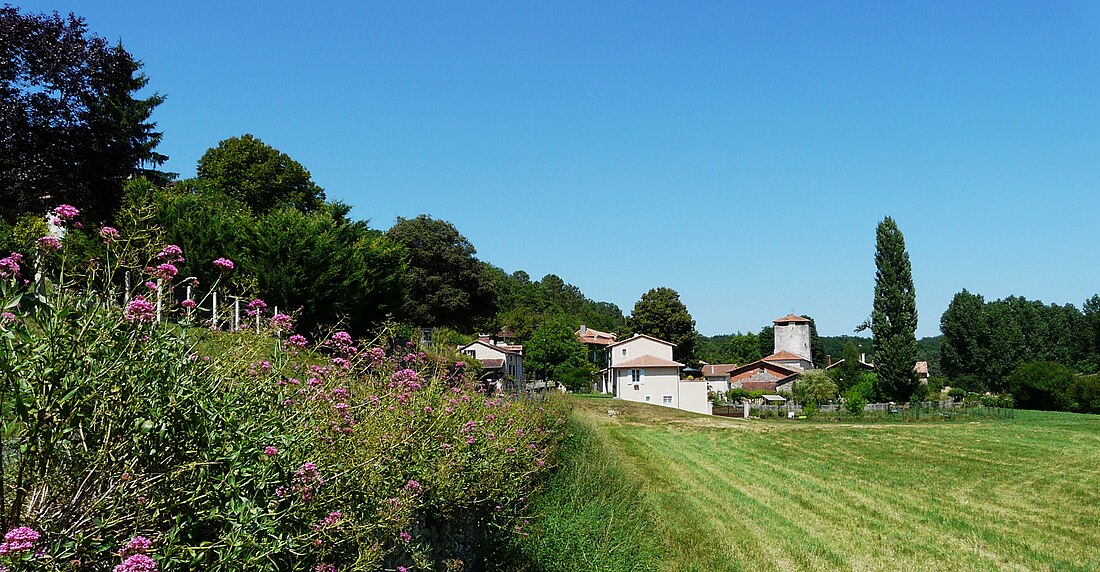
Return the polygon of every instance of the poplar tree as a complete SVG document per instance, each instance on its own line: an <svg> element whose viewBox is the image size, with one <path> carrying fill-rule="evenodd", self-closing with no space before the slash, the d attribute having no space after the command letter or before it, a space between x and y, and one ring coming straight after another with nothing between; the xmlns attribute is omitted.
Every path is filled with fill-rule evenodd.
<svg viewBox="0 0 1100 572"><path fill-rule="evenodd" d="M920 382L913 370L918 354L918 349L915 334L917 323L914 288L910 262L905 246L903 236L892 217L887 217L877 226L876 253L876 278L873 307L870 326L873 336L876 372L882 392L893 400L901 402L908 401L919 386Z"/></svg>

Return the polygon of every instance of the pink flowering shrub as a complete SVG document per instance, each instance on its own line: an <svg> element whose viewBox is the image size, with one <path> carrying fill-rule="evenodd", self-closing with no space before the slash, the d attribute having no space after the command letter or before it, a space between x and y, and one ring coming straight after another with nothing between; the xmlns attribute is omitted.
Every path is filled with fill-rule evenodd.
<svg viewBox="0 0 1100 572"><path fill-rule="evenodd" d="M19 391L20 408L5 409L13 428L0 444L0 470L11 478L1 490L0 521L25 524L5 538L1 566L32 557L38 569L81 569L132 572L155 570L314 570L438 568L443 560L468 558L470 546L486 555L524 524L526 497L554 461L564 416L557 402L490 396L454 356L430 354L391 340L385 331L369 342L339 331L317 343L291 331L294 322L277 314L261 332L230 333L155 324L157 294L164 296L162 312L207 308L173 291L178 274L162 272L160 288L130 298L127 304L98 295L119 282L121 270L159 269L183 256L157 236L102 239L102 234L70 232L65 241L93 251L103 261L98 267L55 269L44 298L28 285L9 279L23 271L16 255L0 260L0 307L12 309L0 318L0 377L8 397ZM465 547L440 541L462 536Z"/></svg>

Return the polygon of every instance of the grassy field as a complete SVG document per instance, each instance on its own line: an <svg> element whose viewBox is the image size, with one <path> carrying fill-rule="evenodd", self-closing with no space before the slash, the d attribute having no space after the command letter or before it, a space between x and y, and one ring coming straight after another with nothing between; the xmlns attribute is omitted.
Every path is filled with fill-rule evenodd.
<svg viewBox="0 0 1100 572"><path fill-rule="evenodd" d="M587 474L617 472L623 476L599 487L621 501L615 507L638 526L603 533L604 542L636 548L660 570L1100 570L1100 416L1019 411L1015 418L982 422L861 425L750 421L698 416L655 406L599 399L575 399L575 421L588 428L603 453L587 460ZM571 525L566 517L558 526L573 538L599 521L585 509L587 493L569 503L541 508L548 515L577 514ZM588 478L574 470L574 483L556 482L550 491L582 487ZM608 570L630 569L612 564L588 566L577 561L573 569ZM628 503L620 488L635 492L639 499ZM604 499L602 513L614 512Z"/></svg>

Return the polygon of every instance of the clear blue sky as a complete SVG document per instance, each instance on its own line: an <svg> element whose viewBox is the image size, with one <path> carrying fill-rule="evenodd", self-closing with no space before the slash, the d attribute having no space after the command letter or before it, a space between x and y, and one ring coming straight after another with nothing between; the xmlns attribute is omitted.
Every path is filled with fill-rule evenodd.
<svg viewBox="0 0 1100 572"><path fill-rule="evenodd" d="M704 335L757 329L790 312L813 315L823 335L847 334L871 312L875 225L887 214L898 220L912 258L922 336L937 334L939 318L953 294L964 287L993 299L1011 294L1076 305L1100 290L1100 4L1093 2L730 2L700 3L526 2L86 2L15 2L27 11L75 10L97 34L122 41L144 64L153 89L169 97L156 112L170 169L191 177L198 156L224 138L250 132L304 164L330 197L353 204L352 214L386 230L396 218L426 213L451 221L478 249L479 257L509 271L523 269L535 278L554 272L595 299L615 302L628 314L642 292L661 285L678 290Z"/></svg>

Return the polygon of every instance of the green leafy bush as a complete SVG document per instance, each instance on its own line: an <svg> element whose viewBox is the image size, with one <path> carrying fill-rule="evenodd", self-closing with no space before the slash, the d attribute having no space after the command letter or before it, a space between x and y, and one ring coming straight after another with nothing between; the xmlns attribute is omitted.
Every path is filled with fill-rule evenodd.
<svg viewBox="0 0 1100 572"><path fill-rule="evenodd" d="M1071 405L1070 399L1067 393L1075 377L1074 372L1069 368L1053 362L1029 362L1018 367L1007 379L1007 386L1019 408L1030 409L1063 411L1069 409Z"/></svg>
<svg viewBox="0 0 1100 572"><path fill-rule="evenodd" d="M844 409L850 414L858 417L863 415L865 406L867 405L868 401L863 392L858 386L849 389L844 395Z"/></svg>

